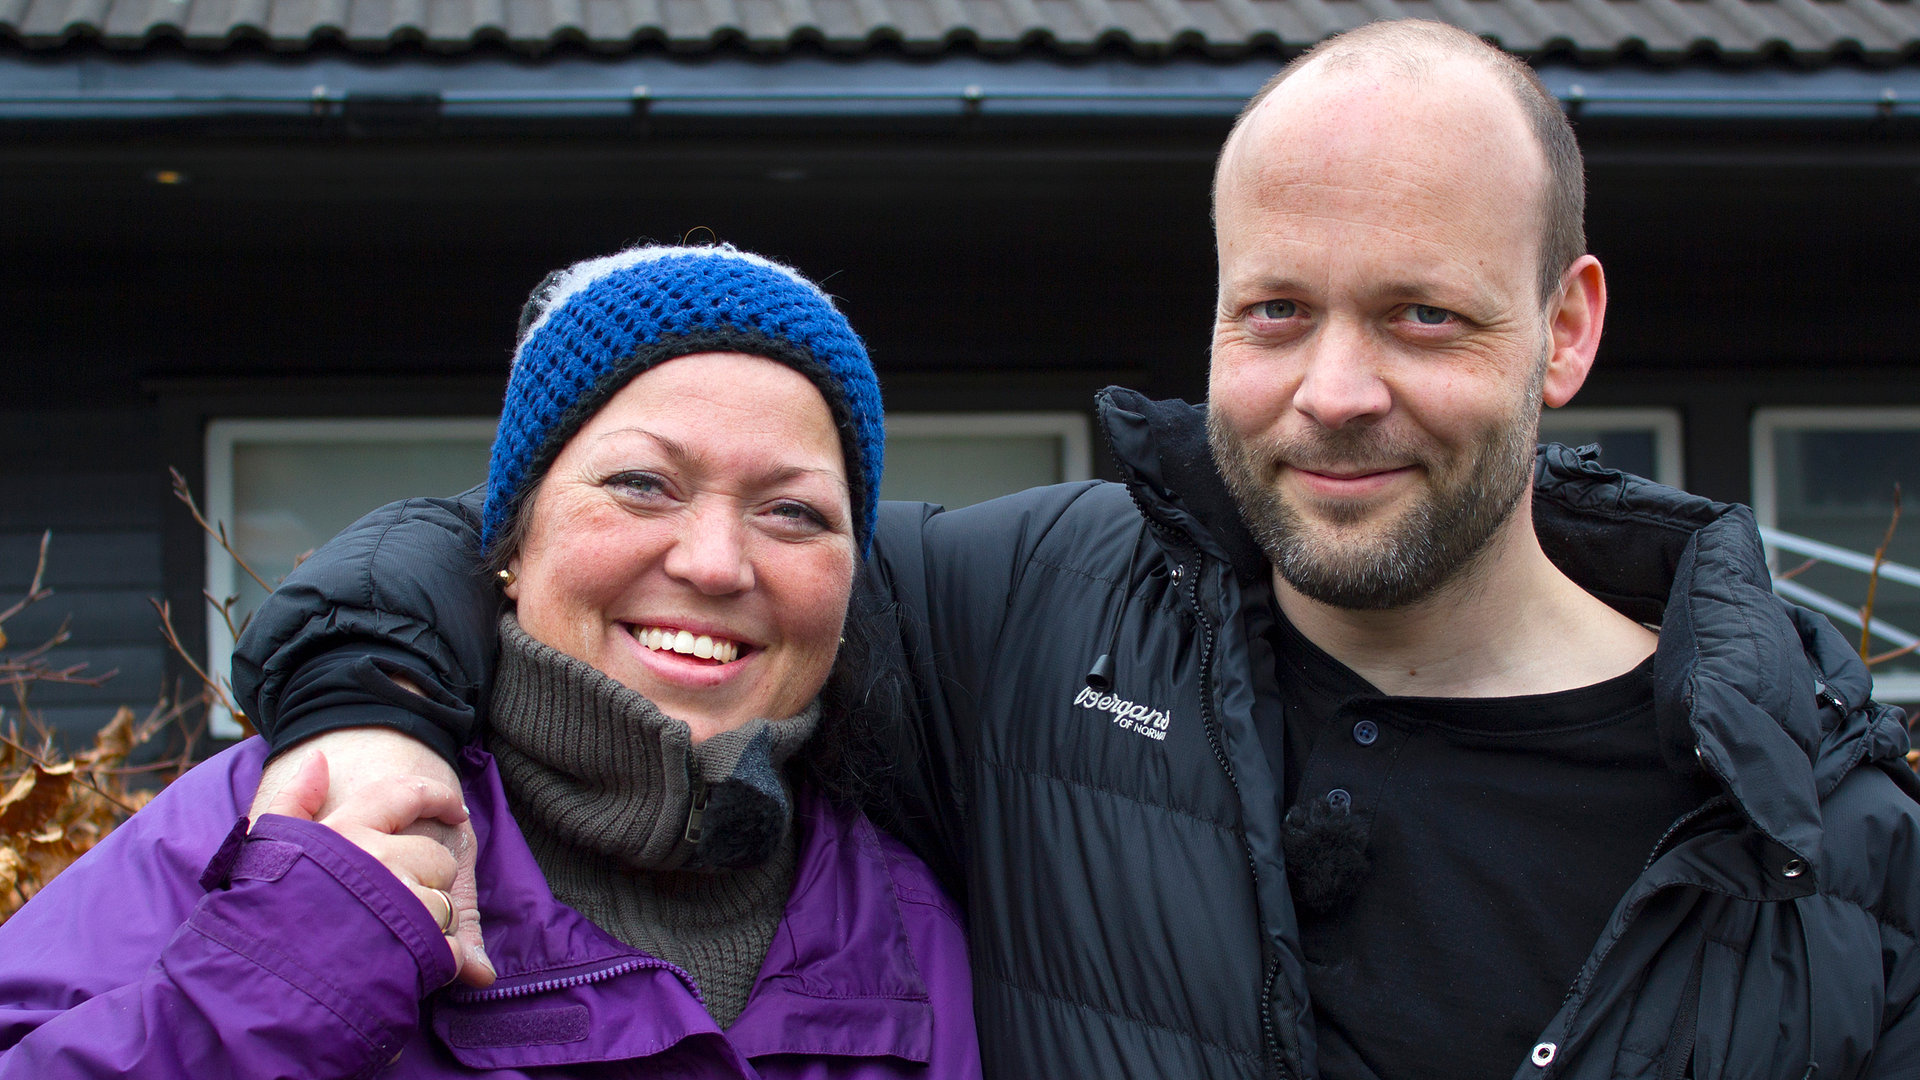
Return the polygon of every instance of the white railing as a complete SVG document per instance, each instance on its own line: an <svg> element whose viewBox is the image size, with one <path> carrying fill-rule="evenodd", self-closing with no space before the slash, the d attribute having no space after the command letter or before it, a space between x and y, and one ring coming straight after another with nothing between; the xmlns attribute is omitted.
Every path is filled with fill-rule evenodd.
<svg viewBox="0 0 1920 1080"><path fill-rule="evenodd" d="M1875 569L1872 556L1764 526L1759 531L1767 547L1868 574ZM1774 578L1773 589L1781 597L1821 612L1837 623L1859 630L1863 626L1859 606L1845 603L1790 579ZM1920 674L1898 673L1882 669L1876 676L1876 695L1884 700L1907 701L1920 700ZM1920 636L1875 617L1871 619L1871 635L1897 649L1915 645ZM1882 585L1895 583L1920 589L1920 569L1893 562L1882 562L1878 569L1878 578Z"/></svg>

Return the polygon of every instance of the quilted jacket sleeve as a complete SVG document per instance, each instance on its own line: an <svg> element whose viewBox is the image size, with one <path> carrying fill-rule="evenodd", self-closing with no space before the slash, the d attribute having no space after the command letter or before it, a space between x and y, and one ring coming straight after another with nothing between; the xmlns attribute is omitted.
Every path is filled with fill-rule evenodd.
<svg viewBox="0 0 1920 1080"><path fill-rule="evenodd" d="M479 569L479 518L485 492L476 489L454 499L413 499L380 507L328 542L293 572L252 617L234 652L233 677L237 703L276 750L323 731L362 725L394 727L430 745L451 763L474 734L494 660L498 591ZM402 671L427 692L426 698L403 690L386 676Z"/></svg>
<svg viewBox="0 0 1920 1080"><path fill-rule="evenodd" d="M325 826L278 817L262 818L248 837L234 824L239 795L251 796L251 783L229 784L247 770L256 778L264 748L247 743L185 777L38 894L0 929L0 1080L96 1077L366 1077L384 1068L418 1028L420 1000L454 974L451 953L422 906L379 863ZM214 887L202 889L203 868Z"/></svg>

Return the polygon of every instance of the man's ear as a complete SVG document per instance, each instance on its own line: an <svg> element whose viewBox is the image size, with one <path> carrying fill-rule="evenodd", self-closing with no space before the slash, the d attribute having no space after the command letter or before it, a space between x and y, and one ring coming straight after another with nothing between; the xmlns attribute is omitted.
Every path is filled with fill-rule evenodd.
<svg viewBox="0 0 1920 1080"><path fill-rule="evenodd" d="M1603 269L1593 255L1584 255L1569 267L1547 317L1551 349L1543 384L1543 404L1556 408L1566 404L1582 386L1594 362L1602 333L1606 304L1606 288Z"/></svg>

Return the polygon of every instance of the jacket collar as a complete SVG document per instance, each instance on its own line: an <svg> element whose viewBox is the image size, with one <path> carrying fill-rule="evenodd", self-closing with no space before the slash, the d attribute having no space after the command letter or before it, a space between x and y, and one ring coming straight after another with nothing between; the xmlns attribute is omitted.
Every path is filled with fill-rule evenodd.
<svg viewBox="0 0 1920 1080"><path fill-rule="evenodd" d="M1113 455L1135 502L1150 522L1181 534L1211 557L1226 563L1245 582L1267 582L1270 564L1240 517L1238 510L1214 466L1205 431L1205 407L1177 400L1155 401L1126 388L1108 387L1096 396L1097 407Z"/></svg>
<svg viewBox="0 0 1920 1080"><path fill-rule="evenodd" d="M796 792L796 821L801 837L793 891L745 1009L722 1037L686 973L623 944L553 896L511 816L492 757L476 746L462 753L465 794L479 844L477 875L484 889L479 901L489 954L500 978L487 992L449 990L446 1000L464 1010L481 1003L521 1008L543 987L558 983L604 981L605 1007L618 1012L622 1029L618 1048L580 1041L581 1061L649 1056L697 1036L723 1038L743 1058L785 1053L929 1061L932 1052L933 1018L929 993L915 962L887 859L871 824L863 816L839 813L823 796L805 787ZM542 1045L537 1051L540 1062L556 1065L568 1060L562 1047ZM489 1046L513 1056L514 1046Z"/></svg>
<svg viewBox="0 0 1920 1080"><path fill-rule="evenodd" d="M1656 709L1665 754L1676 769L1711 769L1755 827L1790 856L1814 863L1820 830L1818 798L1863 761L1891 765L1903 757L1908 745L1900 711L1868 702L1870 681L1859 659L1827 622L1775 599L1752 512L1742 505L1718 503L1600 467L1591 452L1547 445L1537 457L1533 506L1535 529L1548 556L1578 584L1629 617L1661 628L1655 661ZM1213 466L1205 439L1205 406L1149 399L1123 388L1107 388L1098 398L1101 417L1131 493L1149 520L1180 532L1206 553L1229 564L1240 580L1266 582L1270 569ZM1820 704L1827 690L1840 707Z"/></svg>

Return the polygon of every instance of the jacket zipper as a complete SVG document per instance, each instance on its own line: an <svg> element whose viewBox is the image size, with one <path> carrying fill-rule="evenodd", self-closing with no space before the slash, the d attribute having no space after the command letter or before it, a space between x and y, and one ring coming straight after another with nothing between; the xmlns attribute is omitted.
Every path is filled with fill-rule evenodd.
<svg viewBox="0 0 1920 1080"><path fill-rule="evenodd" d="M1236 776L1220 738L1218 717L1213 708L1214 666L1216 633L1199 599L1200 556L1196 550L1182 566L1190 606L1203 633L1199 673L1201 685L1200 704L1204 729L1214 755L1238 801L1239 791ZM1280 971L1278 959L1270 956L1266 958L1260 1003L1261 1027L1267 1055L1275 1075L1290 1080L1293 1075L1286 1062L1273 1017L1273 998ZM1259 872L1251 846L1243 831L1241 838L1254 888L1257 903Z"/></svg>
<svg viewBox="0 0 1920 1080"><path fill-rule="evenodd" d="M1722 794L1714 796L1698 807L1682 815L1671 824L1656 842L1643 864L1641 874L1645 874L1668 848L1681 831L1701 818L1733 802L1728 795ZM1595 962L1596 975L1614 946L1630 927L1632 915ZM1577 974L1563 998L1561 1009L1574 1000L1578 992L1579 978ZM1567 1032L1571 1032L1578 1013L1578 1007L1568 1015ZM1554 1076L1560 1071L1550 1067L1541 1071L1542 1078ZM1639 902L1642 906L1654 894L1650 893ZM1565 1060L1565 1055L1556 1055L1555 1062Z"/></svg>
<svg viewBox="0 0 1920 1080"><path fill-rule="evenodd" d="M1203 725L1211 749L1237 799L1241 797L1236 776L1220 739L1219 722L1212 703L1215 628L1207 617L1199 596L1199 568L1203 555L1184 531L1153 512L1138 492L1138 478L1122 456L1116 452L1111 431L1101 425L1111 459L1118 462L1126 480L1123 487L1146 525L1189 554L1186 560L1175 564L1177 577L1184 578L1189 605L1202 632L1202 647L1199 672L1201 685L1200 703ZM1273 1017L1273 999L1281 969L1277 957L1266 957L1260 1005L1260 1017L1265 1050L1274 1075L1284 1080L1296 1080L1287 1063ZM1241 841L1254 887L1256 908L1258 904L1259 871L1251 846L1242 829Z"/></svg>
<svg viewBox="0 0 1920 1080"><path fill-rule="evenodd" d="M453 991L449 996L453 1002L463 1004L512 999L601 981L646 968L661 968L685 974L668 962L653 957L636 956L596 970L508 987Z"/></svg>

